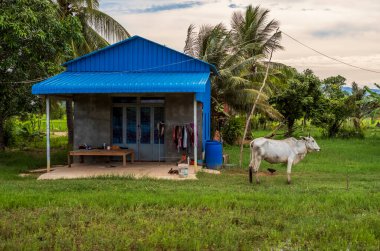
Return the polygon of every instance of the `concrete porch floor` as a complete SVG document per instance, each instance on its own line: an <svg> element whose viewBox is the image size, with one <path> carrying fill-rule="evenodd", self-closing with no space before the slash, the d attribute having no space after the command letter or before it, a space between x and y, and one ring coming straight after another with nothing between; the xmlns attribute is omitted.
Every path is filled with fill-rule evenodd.
<svg viewBox="0 0 380 251"><path fill-rule="evenodd" d="M123 167L121 163L97 163L93 164L83 163L74 163L70 168L67 166L54 167L54 170L48 173L45 173L38 177L38 180L45 180L68 179L90 178L106 176L128 176L136 178L152 178L156 179L179 180L197 180L194 169L194 165L189 167L188 176L187 178L181 178L176 174L170 174L168 173L171 168L178 171L178 168L175 163L168 163L148 162L138 162L132 163L128 162L126 167Z"/></svg>

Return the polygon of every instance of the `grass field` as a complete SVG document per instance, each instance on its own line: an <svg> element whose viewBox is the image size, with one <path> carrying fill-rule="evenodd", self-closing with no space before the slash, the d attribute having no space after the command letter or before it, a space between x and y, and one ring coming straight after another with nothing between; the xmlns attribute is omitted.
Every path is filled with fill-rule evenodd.
<svg viewBox="0 0 380 251"><path fill-rule="evenodd" d="M25 152L11 151L0 153L0 250L52 250L94 250L133 249L227 250L309 249L316 250L380 250L380 138L362 140L317 140L323 151L309 155L293 169L292 185L286 185L285 166L275 166L279 173L274 176L262 177L260 185L248 184L247 169L236 168L225 170L218 176L202 173L198 174L199 181L181 181L137 180L125 178L106 178L81 180L38 181L33 177L22 178L17 175L26 169L44 166L44 152ZM65 160L65 153L57 149L53 154L53 162L62 164ZM232 162L237 163L238 147L228 147L224 150L230 154ZM347 173L349 177L349 191L345 190ZM244 165L248 165L248 149L246 149ZM266 163L261 170L268 168Z"/></svg>

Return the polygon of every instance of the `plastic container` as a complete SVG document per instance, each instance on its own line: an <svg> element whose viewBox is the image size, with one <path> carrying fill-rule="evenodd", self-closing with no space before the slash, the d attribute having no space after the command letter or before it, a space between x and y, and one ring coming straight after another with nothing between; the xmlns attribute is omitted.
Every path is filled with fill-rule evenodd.
<svg viewBox="0 0 380 251"><path fill-rule="evenodd" d="M210 169L217 169L222 167L223 161L223 148L221 143L217 141L209 140L210 141L206 141L205 150L205 157L206 167Z"/></svg>
<svg viewBox="0 0 380 251"><path fill-rule="evenodd" d="M187 178L188 176L188 168L189 168L188 164L180 164L178 165L178 169L179 177L182 178Z"/></svg>

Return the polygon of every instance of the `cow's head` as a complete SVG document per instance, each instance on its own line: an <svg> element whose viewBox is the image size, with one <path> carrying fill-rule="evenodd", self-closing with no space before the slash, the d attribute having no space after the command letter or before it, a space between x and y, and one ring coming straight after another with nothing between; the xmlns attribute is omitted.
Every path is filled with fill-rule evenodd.
<svg viewBox="0 0 380 251"><path fill-rule="evenodd" d="M309 136L307 137L301 137L302 140L305 141L306 149L307 147L308 152L316 151L320 151L321 150L317 143L314 139L313 137Z"/></svg>

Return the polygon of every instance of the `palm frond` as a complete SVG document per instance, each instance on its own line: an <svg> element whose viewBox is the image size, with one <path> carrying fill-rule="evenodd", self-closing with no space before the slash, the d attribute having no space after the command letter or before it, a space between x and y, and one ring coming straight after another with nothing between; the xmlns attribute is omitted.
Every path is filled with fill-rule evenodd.
<svg viewBox="0 0 380 251"><path fill-rule="evenodd" d="M195 43L194 39L195 31L194 33L195 26L192 24L188 27L186 40L185 42L184 53L190 56L194 57L196 56L195 52L194 43Z"/></svg>
<svg viewBox="0 0 380 251"><path fill-rule="evenodd" d="M120 24L110 16L105 13L95 9L86 8L85 14L86 20L88 25L96 31L102 37L109 42L117 42L125 39L131 36L126 29Z"/></svg>

